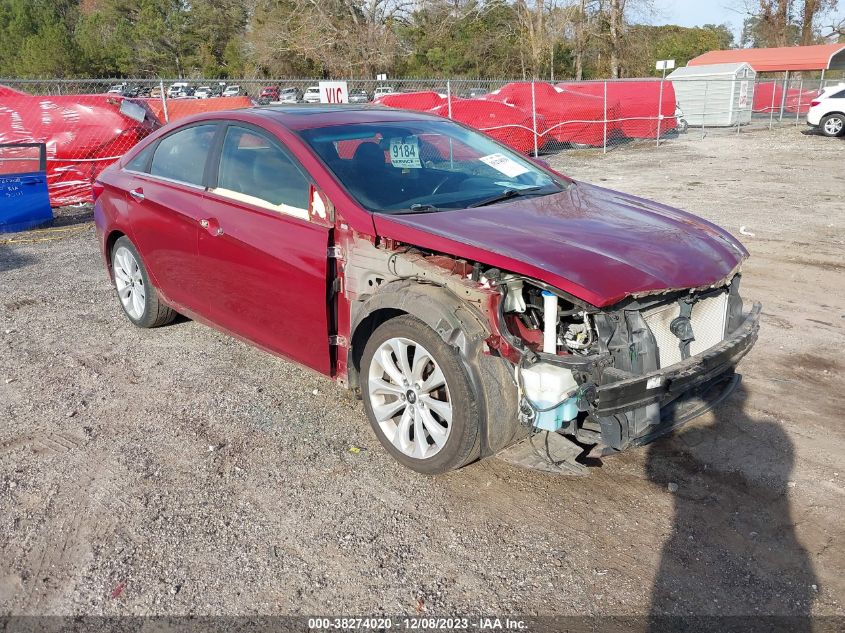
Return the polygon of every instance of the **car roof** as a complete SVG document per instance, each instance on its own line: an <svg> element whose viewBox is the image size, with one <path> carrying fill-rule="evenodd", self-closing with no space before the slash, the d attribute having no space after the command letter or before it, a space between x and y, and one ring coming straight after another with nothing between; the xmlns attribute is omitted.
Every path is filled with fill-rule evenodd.
<svg viewBox="0 0 845 633"><path fill-rule="evenodd" d="M292 130L300 130L346 124L363 124L381 122L399 122L429 120L441 120L437 116L415 111L404 110L374 105L347 105L311 105L267 106L248 109L273 120Z"/></svg>

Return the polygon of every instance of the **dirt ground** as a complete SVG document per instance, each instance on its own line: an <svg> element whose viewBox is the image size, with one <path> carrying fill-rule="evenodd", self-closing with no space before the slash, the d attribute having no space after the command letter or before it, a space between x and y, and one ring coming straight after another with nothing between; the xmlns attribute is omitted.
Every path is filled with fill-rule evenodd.
<svg viewBox="0 0 845 633"><path fill-rule="evenodd" d="M845 461L843 350L845 343L845 141L812 136L794 128L704 138L692 133L660 147L622 147L607 154L583 150L549 157L554 167L579 178L680 206L715 221L741 237L752 254L743 274L744 299L764 304L760 341L741 366L742 388L727 403L665 439L607 460L586 478L559 478L488 460L435 479L400 468L382 449L368 426L361 404L331 382L186 319L152 332L136 329L124 318L101 263L87 209L64 212L65 239L0 245L0 614L451 614L618 615L655 613L845 615L844 533Z"/></svg>

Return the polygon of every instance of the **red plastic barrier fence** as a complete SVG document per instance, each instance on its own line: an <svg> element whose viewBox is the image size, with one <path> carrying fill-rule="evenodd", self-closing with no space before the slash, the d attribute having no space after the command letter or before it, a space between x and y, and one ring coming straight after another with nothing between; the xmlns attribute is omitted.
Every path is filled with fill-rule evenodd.
<svg viewBox="0 0 845 633"><path fill-rule="evenodd" d="M675 91L671 82L667 81L663 82L662 100L660 81L618 81L614 82L593 81L589 82L564 82L556 84L558 88L603 99L606 93L609 105L608 110L609 125L627 138L656 138L658 127L658 116L664 117L660 126L660 134L676 129L677 122L674 116L676 105Z"/></svg>
<svg viewBox="0 0 845 633"><path fill-rule="evenodd" d="M47 176L51 205L57 206L86 202L92 199L92 183L99 173L159 126L159 122L143 102L114 95L79 95L39 97L0 87L0 143L38 142L47 145ZM131 102L121 112L121 108L125 101Z"/></svg>

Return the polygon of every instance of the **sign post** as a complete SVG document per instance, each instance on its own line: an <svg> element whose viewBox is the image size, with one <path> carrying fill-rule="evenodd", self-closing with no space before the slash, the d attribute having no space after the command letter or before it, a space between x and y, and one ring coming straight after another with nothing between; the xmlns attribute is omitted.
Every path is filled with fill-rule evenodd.
<svg viewBox="0 0 845 633"><path fill-rule="evenodd" d="M664 84L667 70L671 70L675 68L675 59L670 60L661 60L656 62L656 69L662 71L662 74L659 93L658 116L657 126L656 141L657 146L659 146L661 133L663 115L662 110L662 101L664 88Z"/></svg>

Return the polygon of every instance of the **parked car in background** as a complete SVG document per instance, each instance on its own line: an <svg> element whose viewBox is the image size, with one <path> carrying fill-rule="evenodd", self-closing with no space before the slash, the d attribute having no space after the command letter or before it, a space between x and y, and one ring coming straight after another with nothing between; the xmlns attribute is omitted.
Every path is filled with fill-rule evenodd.
<svg viewBox="0 0 845 633"><path fill-rule="evenodd" d="M226 86L222 93L222 97L231 97L240 96L245 93L243 93L239 85L233 85L229 86Z"/></svg>
<svg viewBox="0 0 845 633"><path fill-rule="evenodd" d="M319 103L321 102L319 86L311 86L305 89L303 96L303 101L310 104Z"/></svg>
<svg viewBox="0 0 845 633"><path fill-rule="evenodd" d="M160 99L162 95L162 91L160 87L159 86L155 86L150 89L150 93L149 94L150 98L156 98Z"/></svg>
<svg viewBox="0 0 845 633"><path fill-rule="evenodd" d="M299 102L302 98L302 93L300 89L296 87L288 87L280 90L277 100L282 103L289 104L294 104Z"/></svg>
<svg viewBox="0 0 845 633"><path fill-rule="evenodd" d="M127 97L139 97L142 89L136 85L124 82L119 84L116 84L110 87L107 94L118 94Z"/></svg>
<svg viewBox="0 0 845 633"><path fill-rule="evenodd" d="M179 97L184 90L188 87L188 83L184 82L176 82L167 88L167 98L175 98Z"/></svg>
<svg viewBox="0 0 845 633"><path fill-rule="evenodd" d="M278 86L265 86L260 91L258 99L259 103L263 101L267 103L277 101L279 100L280 90Z"/></svg>
<svg viewBox="0 0 845 633"><path fill-rule="evenodd" d="M734 368L757 340L761 305L743 306L740 269L749 252L730 234L707 221L664 204L572 180L460 123L424 113L365 107L291 106L206 113L159 129L99 175L94 185L94 216L100 250L120 303L130 323L146 328L168 324L180 312L331 377L359 394L375 435L389 453L409 468L428 474L441 473L506 449L520 448L534 462L544 454L531 443L532 434L546 432L538 442L545 452L562 441L571 453L603 455L647 443L723 402L740 382Z"/></svg>
<svg viewBox="0 0 845 633"><path fill-rule="evenodd" d="M349 103L358 103L356 104L366 103L370 101L369 95L365 89L359 88L357 89L351 89L349 92L348 99Z"/></svg>
<svg viewBox="0 0 845 633"><path fill-rule="evenodd" d="M468 87L460 90L459 95L462 98L471 99L475 99L480 98L488 94L490 91L486 88L482 86L476 86L472 87Z"/></svg>
<svg viewBox="0 0 845 633"><path fill-rule="evenodd" d="M194 97L200 99L204 99L210 97L212 93L212 89L208 86L201 86L196 89L194 93Z"/></svg>
<svg viewBox="0 0 845 633"><path fill-rule="evenodd" d="M811 106L807 116L807 124L817 128L824 136L833 137L845 135L845 83L825 88L819 96L811 101Z"/></svg>
<svg viewBox="0 0 845 633"><path fill-rule="evenodd" d="M211 87L210 97L218 97L222 96L226 86L225 82L218 82L217 84L213 84Z"/></svg>
<svg viewBox="0 0 845 633"><path fill-rule="evenodd" d="M375 90L373 96L373 100L378 100L378 98L384 96L388 95L395 94L395 90L390 86L378 86Z"/></svg>

